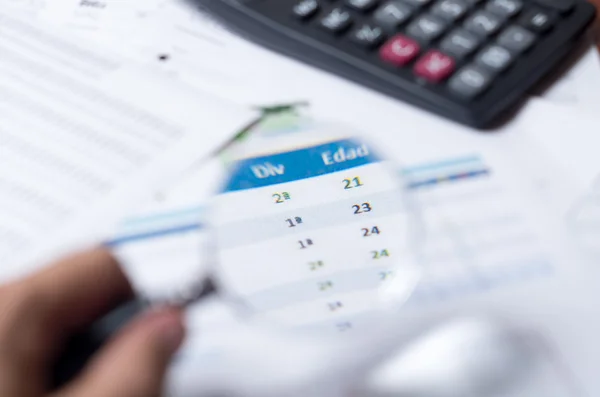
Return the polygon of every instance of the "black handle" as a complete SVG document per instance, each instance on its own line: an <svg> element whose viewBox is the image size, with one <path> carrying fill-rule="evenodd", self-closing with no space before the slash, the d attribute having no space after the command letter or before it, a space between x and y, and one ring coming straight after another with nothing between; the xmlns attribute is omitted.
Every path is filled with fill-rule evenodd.
<svg viewBox="0 0 600 397"><path fill-rule="evenodd" d="M66 345L64 350L53 367L52 388L56 389L68 382L76 376L77 376L92 356L105 344L107 340L144 309L148 305L140 300L132 300L120 306L96 322L84 332L76 335L71 338Z"/></svg>
<svg viewBox="0 0 600 397"><path fill-rule="evenodd" d="M121 305L96 322L84 332L76 335L69 340L58 360L53 367L52 388L54 390L65 384L78 375L89 360L111 337L151 304L150 300L135 299ZM167 302L171 305L185 307L201 300L216 293L217 289L211 277L205 277L191 293L183 294L176 299L153 299L157 302Z"/></svg>

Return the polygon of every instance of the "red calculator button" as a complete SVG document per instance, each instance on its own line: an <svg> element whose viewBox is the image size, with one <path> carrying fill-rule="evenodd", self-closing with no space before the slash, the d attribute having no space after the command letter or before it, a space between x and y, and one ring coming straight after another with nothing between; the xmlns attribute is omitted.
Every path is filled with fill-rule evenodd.
<svg viewBox="0 0 600 397"><path fill-rule="evenodd" d="M399 66L402 66L408 63L418 55L420 48L417 42L403 35L399 34L389 39L382 47L380 50L380 56L383 61Z"/></svg>
<svg viewBox="0 0 600 397"><path fill-rule="evenodd" d="M451 75L455 68L455 61L447 55L435 50L429 51L418 60L414 67L414 72L419 76L424 78L429 81L436 83L441 81Z"/></svg>

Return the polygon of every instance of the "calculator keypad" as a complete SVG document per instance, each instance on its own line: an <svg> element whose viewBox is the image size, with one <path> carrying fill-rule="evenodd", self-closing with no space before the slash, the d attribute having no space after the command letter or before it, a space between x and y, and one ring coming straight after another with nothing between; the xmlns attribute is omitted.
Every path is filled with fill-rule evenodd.
<svg viewBox="0 0 600 397"><path fill-rule="evenodd" d="M295 3L293 14L301 20L314 19L318 14L317 25L335 36L341 36L366 51L374 51L380 63L405 79L409 78L433 87L445 86L449 95L465 100L471 100L487 90L525 53L535 47L536 43L556 25L560 15L567 15L576 4L572 0L300 0Z"/></svg>
<svg viewBox="0 0 600 397"><path fill-rule="evenodd" d="M373 24L366 23L361 25L356 29L352 32L350 37L352 41L360 46L368 48L374 47L378 45L383 41L385 36L382 28L378 26Z"/></svg>
<svg viewBox="0 0 600 397"><path fill-rule="evenodd" d="M469 17L465 20L464 27L468 30L478 35L486 37L495 34L501 27L504 21L504 17L494 14L488 11L479 11Z"/></svg>
<svg viewBox="0 0 600 397"><path fill-rule="evenodd" d="M543 10L533 9L523 14L520 20L521 25L529 30L540 33L544 33L551 29L553 25L557 18L554 14Z"/></svg>
<svg viewBox="0 0 600 397"><path fill-rule="evenodd" d="M322 18L320 22L320 26L324 29L329 31L333 33L341 33L350 27L352 23L352 18L350 13L342 8L334 8L327 14Z"/></svg>
<svg viewBox="0 0 600 397"><path fill-rule="evenodd" d="M519 26L510 26L499 35L497 40L498 44L516 53L520 53L530 48L533 44L535 40L535 35L527 30Z"/></svg>
<svg viewBox="0 0 600 397"><path fill-rule="evenodd" d="M345 0L346 4L350 7L360 11L368 11L375 7L377 4L377 0Z"/></svg>
<svg viewBox="0 0 600 397"><path fill-rule="evenodd" d="M380 53L381 58L388 63L397 66L402 66L406 65L416 58L420 51L420 47L417 42L403 35L400 34L393 37L381 48Z"/></svg>
<svg viewBox="0 0 600 397"><path fill-rule="evenodd" d="M455 67L455 61L450 56L435 50L431 50L418 60L414 68L415 74L433 83L438 83L451 75Z"/></svg>
<svg viewBox="0 0 600 397"><path fill-rule="evenodd" d="M475 58L475 63L480 66L494 73L494 74L499 73L507 69L514 59L513 55L507 49L497 45L490 45L477 54Z"/></svg>
<svg viewBox="0 0 600 397"><path fill-rule="evenodd" d="M449 88L454 95L466 98L473 98L482 92L491 84L493 76L485 68L474 65L468 65L457 72L449 81Z"/></svg>
<svg viewBox="0 0 600 397"><path fill-rule="evenodd" d="M460 0L441 0L435 4L432 8L432 13L437 16L448 21L453 22L457 20L465 15L469 9L469 5L466 1Z"/></svg>
<svg viewBox="0 0 600 397"><path fill-rule="evenodd" d="M473 53L482 42L482 38L464 29L458 28L450 33L441 41L440 46L441 50L459 59L461 59Z"/></svg>
<svg viewBox="0 0 600 397"><path fill-rule="evenodd" d="M425 14L415 19L408 27L406 31L410 36L422 42L429 42L441 36L448 27L448 23L442 19L431 14Z"/></svg>
<svg viewBox="0 0 600 397"><path fill-rule="evenodd" d="M492 13L504 16L509 18L514 16L520 12L523 6L522 0L490 0L486 5L486 10Z"/></svg>
<svg viewBox="0 0 600 397"><path fill-rule="evenodd" d="M410 18L415 12L413 8L404 2L398 0L394 0L386 3L375 12L373 19L377 24L385 29L394 31L396 29Z"/></svg>

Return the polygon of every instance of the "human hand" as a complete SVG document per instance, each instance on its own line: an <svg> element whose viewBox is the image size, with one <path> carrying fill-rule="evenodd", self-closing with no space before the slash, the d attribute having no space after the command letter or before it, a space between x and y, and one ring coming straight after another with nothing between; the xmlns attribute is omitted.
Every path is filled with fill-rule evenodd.
<svg viewBox="0 0 600 397"><path fill-rule="evenodd" d="M103 248L73 255L21 280L0 287L0 397L152 397L161 395L164 375L171 358L182 342L185 334L181 312L176 309L165 309L141 315L114 337L88 364L79 376L60 390L52 392L48 390L52 364L70 336L133 295L131 287L115 259Z"/></svg>

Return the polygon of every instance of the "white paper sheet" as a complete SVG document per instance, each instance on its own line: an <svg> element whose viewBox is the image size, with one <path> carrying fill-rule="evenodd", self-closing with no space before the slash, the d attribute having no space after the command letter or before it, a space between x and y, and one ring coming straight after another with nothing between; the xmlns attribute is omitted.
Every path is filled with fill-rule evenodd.
<svg viewBox="0 0 600 397"><path fill-rule="evenodd" d="M431 238L423 246L429 257L428 275L414 305L406 315L410 319L444 316L475 311L502 315L519 324L523 324L541 333L548 343L556 349L555 358L563 362L574 375L574 382L585 391L583 395L594 396L599 387L594 374L600 352L588 354L590 342L599 325L591 321L596 309L586 304L593 296L594 283L585 280L587 268L573 255L561 232L562 219L553 216L554 203L548 198L564 187L564 169L554 164L531 143L523 124L518 123L506 129L503 135L471 134L468 129L443 122L426 124L429 128L417 129L417 125L395 123L395 118L383 108L384 117L367 119L360 113L356 115L356 125L369 131L373 139L384 139L388 147L402 163L412 165L416 170L423 169L423 164L440 163L441 159L479 158L476 163L485 166L489 173L486 177L466 179L447 184L439 183L423 189L417 197ZM243 331L228 308L214 302L193 308L189 312L191 334L172 372L171 389L177 396L187 396L200 391L215 389L235 376L227 371L237 359L231 338ZM200 251L193 248L192 240L202 238L199 228L194 237L189 234L164 240L164 246L141 238L127 249L138 249L140 254L164 250L164 255L175 250L190 264L201 262ZM445 173L440 169L430 177L444 181ZM567 318L570 323L586 324L584 328L564 325ZM531 113L527 107L522 120L528 120ZM256 350L257 357L267 348L263 346ZM153 250L143 248L145 244L152 244ZM153 267L163 266L157 262Z"/></svg>
<svg viewBox="0 0 600 397"><path fill-rule="evenodd" d="M135 204L137 198L156 188L193 163L208 155L254 119L254 113L189 89L147 69L93 47L78 45L49 29L11 17L8 13L0 11L0 93L0 160L2 164L0 172L1 209L0 256L3 264L2 278L25 272L40 260L49 260L48 255L77 241L92 241L104 235L111 223L121 217L125 209Z"/></svg>
<svg viewBox="0 0 600 397"><path fill-rule="evenodd" d="M545 100L556 104L560 104L575 109L592 111L596 108L595 104L600 100L600 58L598 54L598 50L593 35L590 34L583 38L585 50L579 57L573 60L574 64L556 81L542 93L540 97Z"/></svg>
<svg viewBox="0 0 600 397"><path fill-rule="evenodd" d="M530 105L530 116L521 120L527 135L535 140L535 144L545 148L550 156L567 169L573 179L577 183L579 190L572 193L577 194L591 186L600 173L600 157L597 149L600 144L600 118L584 110L566 108L558 105L535 102Z"/></svg>

